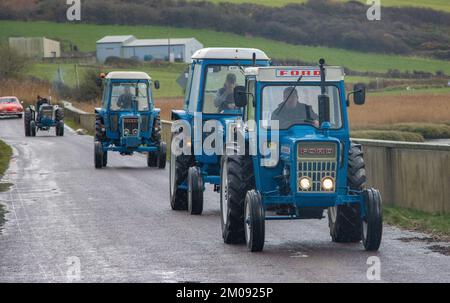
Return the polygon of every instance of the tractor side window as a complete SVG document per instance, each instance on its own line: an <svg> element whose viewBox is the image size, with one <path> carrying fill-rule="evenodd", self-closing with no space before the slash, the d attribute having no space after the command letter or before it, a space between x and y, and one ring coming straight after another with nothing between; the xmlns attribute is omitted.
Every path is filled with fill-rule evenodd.
<svg viewBox="0 0 450 303"><path fill-rule="evenodd" d="M184 105L184 109L187 110L189 105L189 101L191 90L192 81L193 75L193 66L192 64L188 66L188 70L187 73L188 73L187 77L187 81L185 89L185 96Z"/></svg>
<svg viewBox="0 0 450 303"><path fill-rule="evenodd" d="M201 79L202 69L201 65L197 64L196 63L193 73L191 87L189 97L189 102L188 106L189 112L195 112L197 111L197 107L200 89L200 83Z"/></svg>
<svg viewBox="0 0 450 303"><path fill-rule="evenodd" d="M203 113L208 114L237 114L242 113L240 109L236 107L234 99L234 88L237 86L243 86L245 83L245 78L238 66L207 66L203 106Z"/></svg>
<svg viewBox="0 0 450 303"><path fill-rule="evenodd" d="M255 101L254 103L255 97L255 80L249 80L247 86L248 97L247 114L246 112L247 121L251 120L255 121L255 106L254 108Z"/></svg>
<svg viewBox="0 0 450 303"><path fill-rule="evenodd" d="M138 107L138 111L148 111L149 109L148 86L146 83L139 83L137 86L137 93L138 91L137 97Z"/></svg>

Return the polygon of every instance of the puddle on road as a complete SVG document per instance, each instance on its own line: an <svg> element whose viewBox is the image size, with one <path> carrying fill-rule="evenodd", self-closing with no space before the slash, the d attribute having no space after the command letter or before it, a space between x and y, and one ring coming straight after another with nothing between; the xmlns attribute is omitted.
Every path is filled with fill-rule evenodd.
<svg viewBox="0 0 450 303"><path fill-rule="evenodd" d="M448 242L448 239L446 239L438 237L404 237L396 239L403 242L408 243L415 242L419 242L428 244ZM450 247L448 244L447 246L439 244L435 244L435 245L425 247L433 252L441 254L446 256L450 256Z"/></svg>

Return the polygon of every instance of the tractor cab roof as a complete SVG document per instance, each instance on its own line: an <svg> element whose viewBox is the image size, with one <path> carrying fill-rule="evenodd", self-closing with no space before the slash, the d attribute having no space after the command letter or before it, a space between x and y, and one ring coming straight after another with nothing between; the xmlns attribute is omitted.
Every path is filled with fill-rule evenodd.
<svg viewBox="0 0 450 303"><path fill-rule="evenodd" d="M121 80L151 80L151 78L147 73L143 72L125 72L119 71L121 72L111 72L107 74L106 79Z"/></svg>
<svg viewBox="0 0 450 303"><path fill-rule="evenodd" d="M271 59L262 51L258 49L250 48L206 48L196 51L191 58L195 60L200 59L223 59L228 60L226 59L233 60L252 60L254 54L256 54L256 60L265 60L267 61Z"/></svg>
<svg viewBox="0 0 450 303"><path fill-rule="evenodd" d="M298 82L299 77L303 75L302 82L320 82L321 76L320 68L313 66L273 66L271 67L250 67L245 69L246 76L256 76L257 81L266 82ZM325 67L326 75L326 82L335 82L344 80L345 74L343 67L328 66Z"/></svg>

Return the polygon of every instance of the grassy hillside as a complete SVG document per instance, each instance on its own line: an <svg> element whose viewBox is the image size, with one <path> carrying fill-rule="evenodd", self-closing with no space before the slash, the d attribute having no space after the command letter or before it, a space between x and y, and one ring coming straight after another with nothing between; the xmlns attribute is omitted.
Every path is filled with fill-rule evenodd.
<svg viewBox="0 0 450 303"><path fill-rule="evenodd" d="M164 97L175 97L182 96L183 92L180 86L175 82L179 75L185 70L185 64L172 64L168 66L157 67L151 66L147 64L136 68L130 68L137 70L146 72L155 80L159 80L161 84L161 90L155 90L155 98ZM61 68L63 79L65 84L74 87L76 84L75 64L46 64L40 63L34 65L29 69L28 74L35 77L53 81L57 79L57 71L59 66ZM94 68L95 67L83 66L78 66L78 71L81 82L82 80L85 70ZM109 72L112 70L106 69L101 72ZM121 70L116 68L113 70Z"/></svg>
<svg viewBox="0 0 450 303"><path fill-rule="evenodd" d="M57 38L71 41L78 46L81 51L95 51L95 42L106 35L117 35L132 34L139 38L164 38L168 36L175 37L195 37L206 46L211 47L217 46L254 47L262 49L268 53L272 58L283 59L299 59L303 61L315 62L321 57L326 58L329 64L345 66L356 71L371 71L384 72L390 69L397 69L403 71L420 70L435 73L438 69L450 74L450 62L440 60L412 57L407 57L358 52L332 48L292 45L262 38L240 36L233 34L204 30L184 28L176 28L153 26L109 26L96 25L41 22L28 22L0 21L0 41L6 41L9 36L45 36L49 38Z"/></svg>
<svg viewBox="0 0 450 303"><path fill-rule="evenodd" d="M450 2L447 0L391 0L382 0L382 5L387 6L409 6L430 8L441 11L446 11L450 12ZM278 6L283 6L287 4L294 3L302 3L308 0L206 0L208 1L218 3L222 2L239 3L251 3L277 7ZM359 2L366 3L366 0L358 0ZM193 1L205 1L203 0L190 0ZM348 0L336 0L342 2Z"/></svg>

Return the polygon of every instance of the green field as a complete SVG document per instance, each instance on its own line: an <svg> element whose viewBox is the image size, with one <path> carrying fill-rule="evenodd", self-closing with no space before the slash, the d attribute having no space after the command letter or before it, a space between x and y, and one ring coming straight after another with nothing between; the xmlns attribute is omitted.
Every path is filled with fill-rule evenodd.
<svg viewBox="0 0 450 303"><path fill-rule="evenodd" d="M143 65L135 68L128 68L127 70L137 70L146 72L155 80L159 80L161 84L161 90L155 90L155 97L177 97L183 94L181 87L176 82L176 80L181 73L185 70L185 64L172 64L159 67L155 67L148 64ZM60 67L64 83L69 86L74 87L77 83L76 79L75 64L61 64L39 63L33 65L27 72L28 75L47 80L54 81L58 79L58 69ZM79 79L81 82L87 69L98 69L95 67L78 65L78 71ZM113 70L125 70L125 69L112 68L101 69L101 72L109 72Z"/></svg>
<svg viewBox="0 0 450 303"><path fill-rule="evenodd" d="M168 36L175 37L195 37L207 47L254 47L262 49L270 56L277 59L297 59L309 62L316 62L320 57L324 57L329 64L344 66L356 71L366 71L385 72L390 69L397 69L403 71L421 70L434 73L440 69L450 75L450 61L413 57L407 57L358 52L332 48L293 45L257 37L246 37L233 34L205 30L151 26L117 26L111 25L107 26L97 25L39 22L0 21L0 41L6 41L9 36L45 36L49 38L58 38L71 41L77 45L81 51L95 51L95 42L106 35L121 35L132 34L139 38L163 38Z"/></svg>
<svg viewBox="0 0 450 303"><path fill-rule="evenodd" d="M450 5L448 0L381 0L381 4L385 6L409 6L430 8L441 11L445 11L450 12ZM293 3L303 3L307 0L206 0L214 3L227 2L240 4L241 3L249 3L265 5L278 7ZM359 2L366 4L367 0L359 0ZM190 0L193 1L205 1L203 0ZM348 0L337 0L341 2Z"/></svg>

